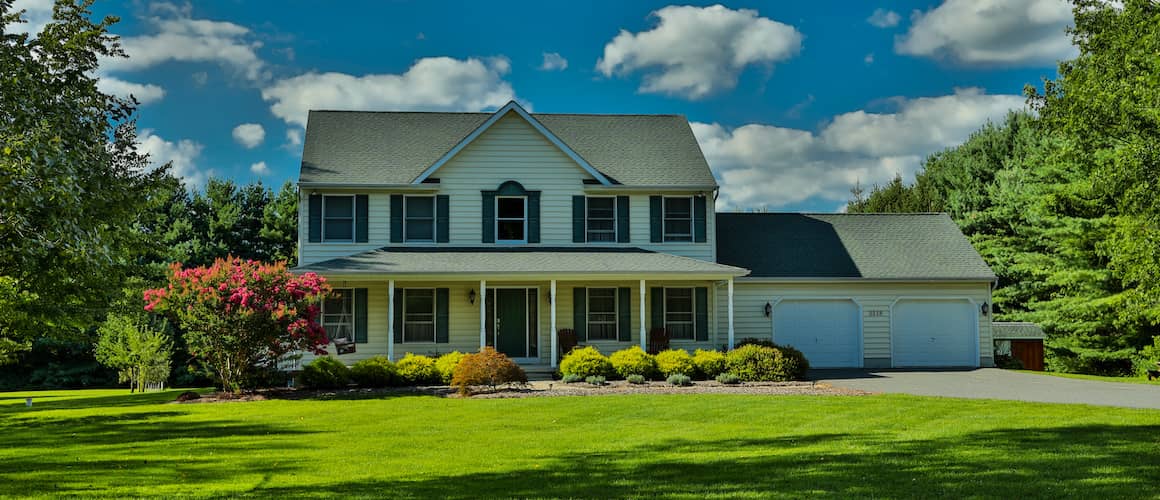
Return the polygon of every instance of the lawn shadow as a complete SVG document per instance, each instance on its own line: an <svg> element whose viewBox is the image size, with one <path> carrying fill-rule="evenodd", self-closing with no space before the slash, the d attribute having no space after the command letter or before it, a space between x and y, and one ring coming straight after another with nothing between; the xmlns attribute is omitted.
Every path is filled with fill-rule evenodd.
<svg viewBox="0 0 1160 500"><path fill-rule="evenodd" d="M123 394L81 397L62 397L58 398L51 396L33 397L33 404L30 408L22 404L14 404L0 405L0 415L12 415L51 410L65 410L111 408L158 404L173 401L178 395L187 390L192 390L196 392L205 392L205 390L191 389L176 389L156 392L135 393L131 394L127 391ZM22 396L14 399L23 399L26 397Z"/></svg>

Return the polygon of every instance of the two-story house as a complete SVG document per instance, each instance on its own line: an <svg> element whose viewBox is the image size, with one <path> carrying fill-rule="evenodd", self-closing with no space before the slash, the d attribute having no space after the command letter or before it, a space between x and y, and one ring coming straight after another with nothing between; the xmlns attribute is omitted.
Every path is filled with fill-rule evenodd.
<svg viewBox="0 0 1160 500"><path fill-rule="evenodd" d="M664 328L672 348L730 348L740 338L757 337L797 346L818 366L974 366L991 363L988 311L993 274L947 216L941 214L887 215L716 214L714 200L718 185L685 118L673 115L530 114L513 101L494 113L312 111L309 117L300 176L299 269L323 274L336 290L323 304L322 321L331 337L354 339L357 351L339 358L349 362L375 355L433 354L491 346L524 364L556 366L560 356L560 332L606 353L634 345L646 347L652 330Z"/></svg>

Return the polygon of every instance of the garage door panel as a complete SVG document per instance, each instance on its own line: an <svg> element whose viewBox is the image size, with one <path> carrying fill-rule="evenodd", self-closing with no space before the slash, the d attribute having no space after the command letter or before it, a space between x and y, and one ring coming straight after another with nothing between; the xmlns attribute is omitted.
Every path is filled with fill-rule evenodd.
<svg viewBox="0 0 1160 500"><path fill-rule="evenodd" d="M895 304L892 313L892 334L894 367L955 367L976 366L978 361L975 352L977 342L974 304L964 300L902 300Z"/></svg>
<svg viewBox="0 0 1160 500"><path fill-rule="evenodd" d="M776 307L774 313L774 341L780 344L793 346L805 354L812 367L824 368L839 367L857 367L861 365L862 352L858 306L850 300L782 300Z"/></svg>

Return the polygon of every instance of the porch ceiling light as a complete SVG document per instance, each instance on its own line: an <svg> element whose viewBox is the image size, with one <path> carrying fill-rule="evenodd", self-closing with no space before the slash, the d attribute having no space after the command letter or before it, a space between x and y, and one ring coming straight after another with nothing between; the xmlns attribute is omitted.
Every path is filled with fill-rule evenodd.
<svg viewBox="0 0 1160 500"><path fill-rule="evenodd" d="M468 299L470 303L470 304L474 305L476 301L476 291L473 289L471 289L468 294Z"/></svg>

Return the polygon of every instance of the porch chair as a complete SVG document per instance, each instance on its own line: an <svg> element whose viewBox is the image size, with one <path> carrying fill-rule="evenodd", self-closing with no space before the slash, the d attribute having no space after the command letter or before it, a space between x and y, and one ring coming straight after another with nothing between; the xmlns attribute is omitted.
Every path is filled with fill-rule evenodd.
<svg viewBox="0 0 1160 500"><path fill-rule="evenodd" d="M657 328L653 328L649 333L647 353L654 355L669 349L670 343L670 338L669 333L665 328Z"/></svg>
<svg viewBox="0 0 1160 500"><path fill-rule="evenodd" d="M574 329L566 328L558 330L557 339L559 354L562 357L566 355L578 345L578 338Z"/></svg>

